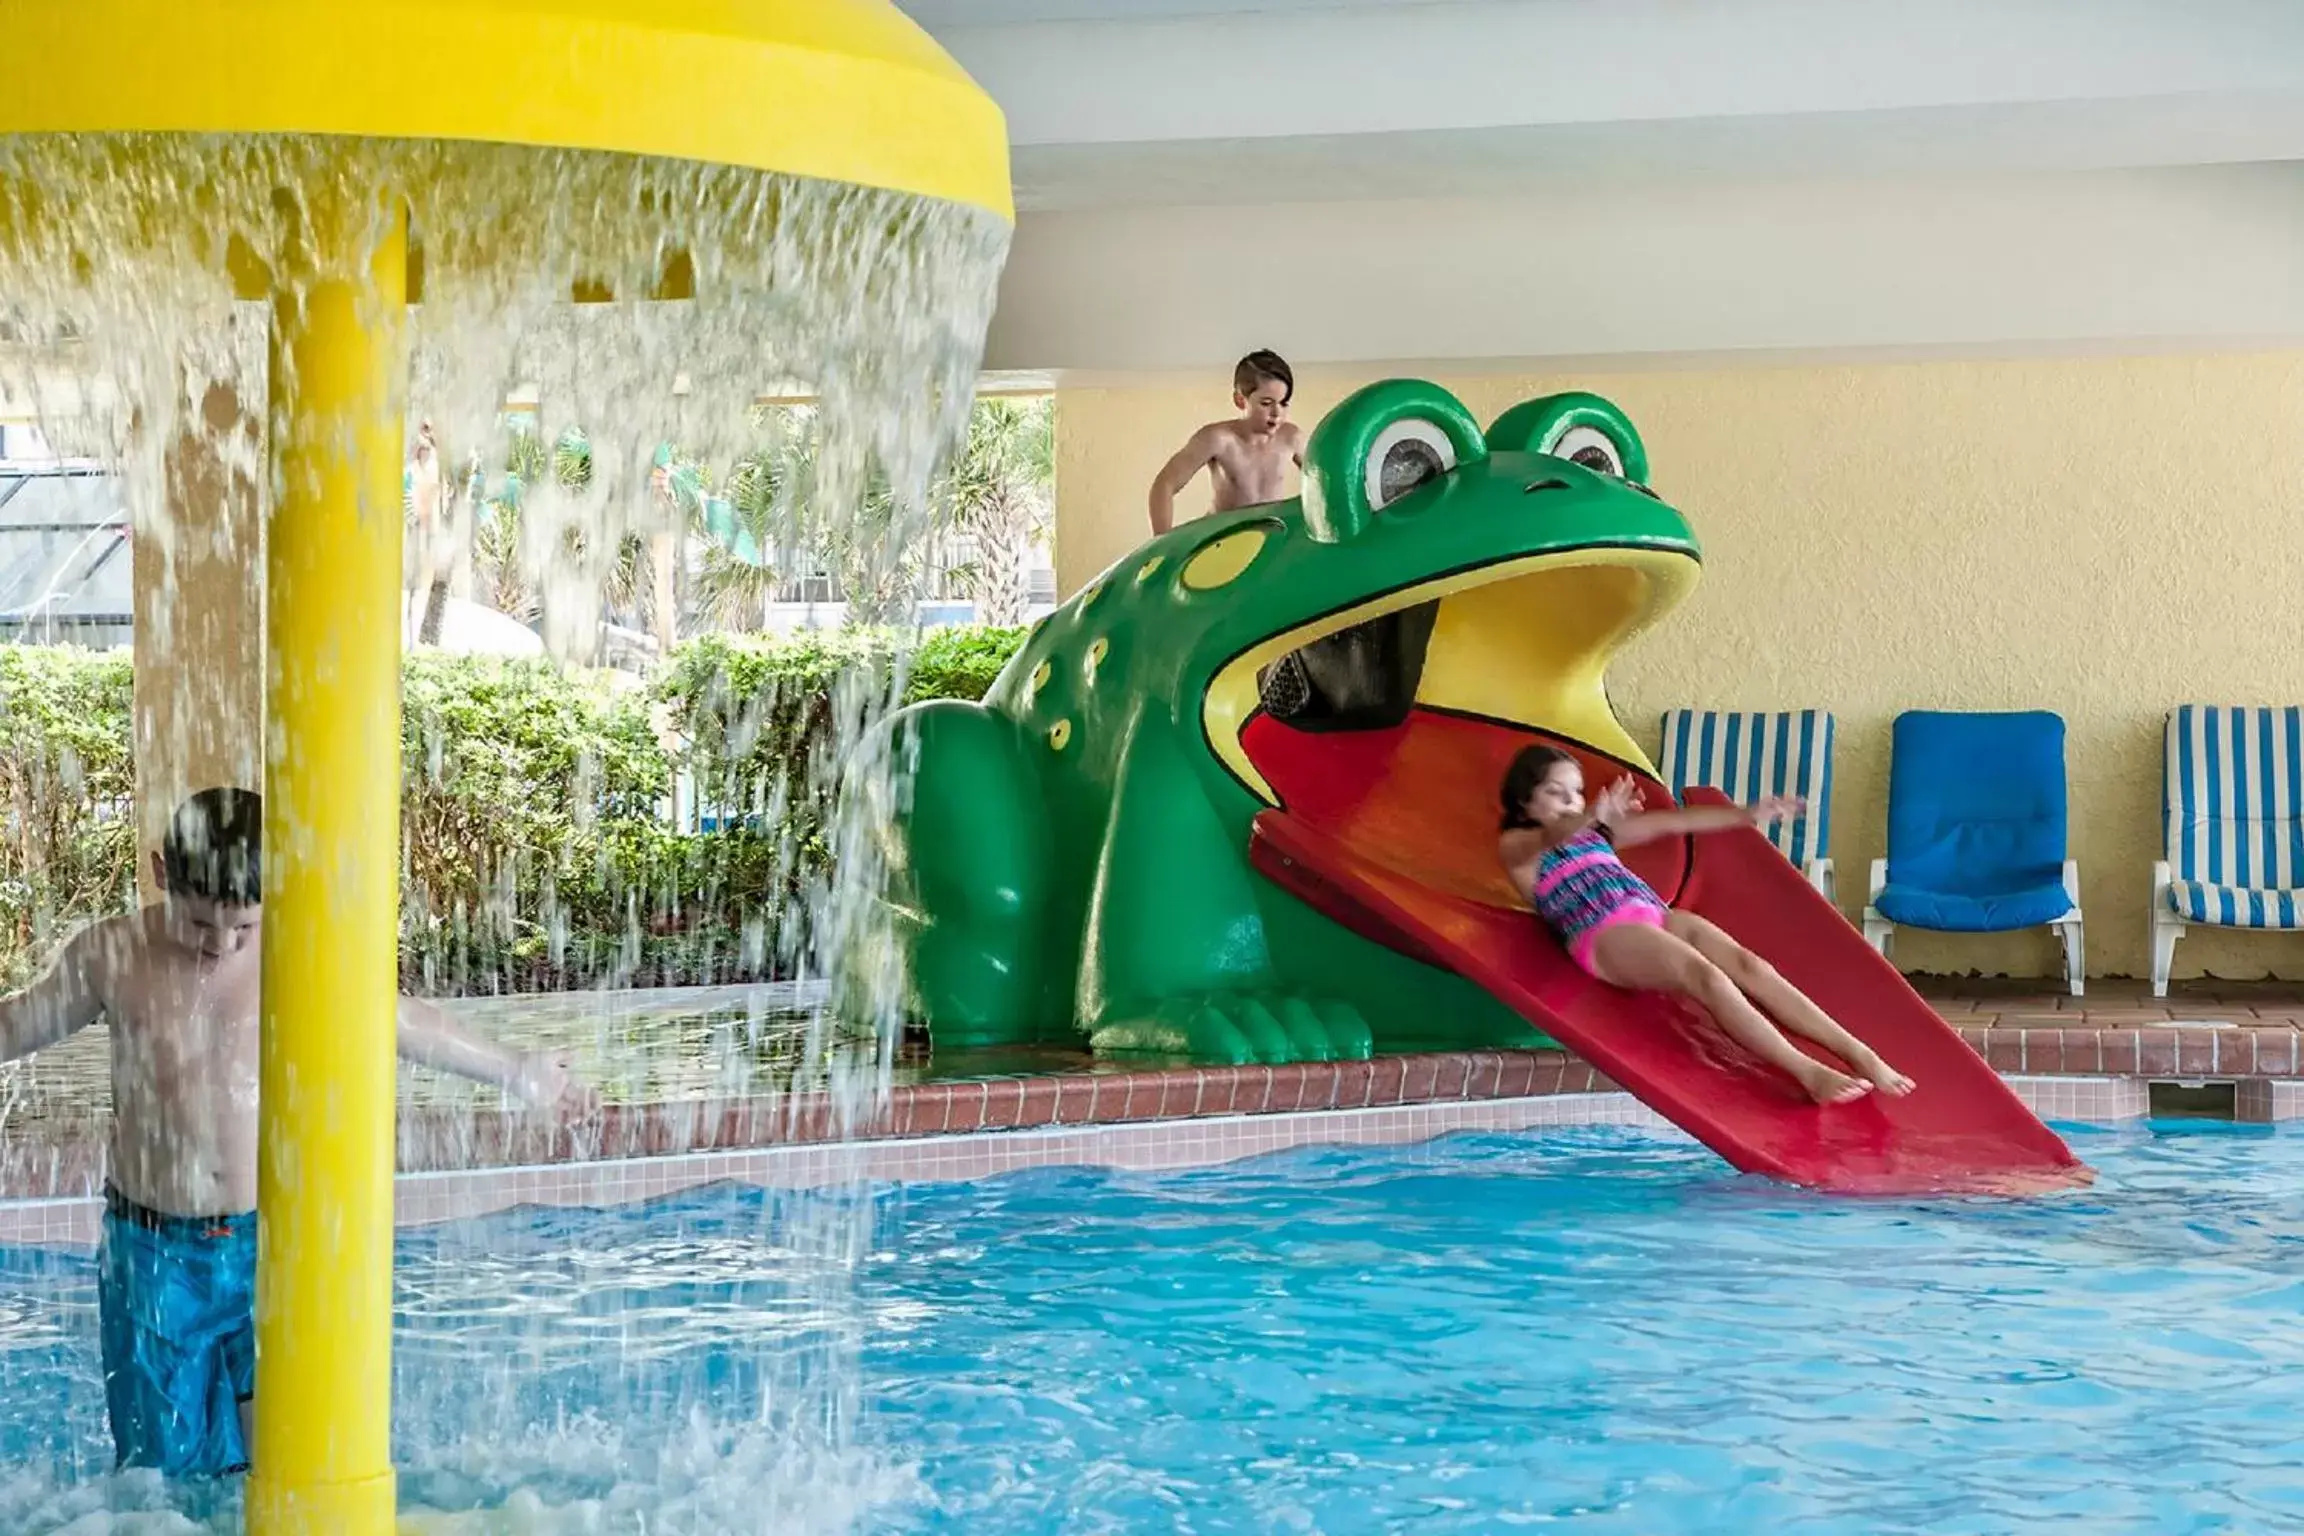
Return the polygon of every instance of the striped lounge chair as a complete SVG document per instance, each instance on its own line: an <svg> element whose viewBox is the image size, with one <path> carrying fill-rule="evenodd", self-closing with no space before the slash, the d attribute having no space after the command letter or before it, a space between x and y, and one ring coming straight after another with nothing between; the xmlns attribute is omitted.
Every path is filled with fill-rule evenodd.
<svg viewBox="0 0 2304 1536"><path fill-rule="evenodd" d="M2273 931L2304 931L2304 713L2304 708L2237 708L2185 705L2168 714L2164 740L2164 858L2155 864L2151 927L2154 996L2166 996L2176 942L2190 925Z"/></svg>
<svg viewBox="0 0 2304 1536"><path fill-rule="evenodd" d="M1743 803L1769 796L1798 796L1807 802L1807 814L1768 829L1771 840L1828 900L1836 899L1836 879L1828 848L1834 721L1830 713L1814 710L1786 713L1727 713L1683 709L1663 716L1661 757L1665 782L1677 796L1693 785L1715 789Z"/></svg>

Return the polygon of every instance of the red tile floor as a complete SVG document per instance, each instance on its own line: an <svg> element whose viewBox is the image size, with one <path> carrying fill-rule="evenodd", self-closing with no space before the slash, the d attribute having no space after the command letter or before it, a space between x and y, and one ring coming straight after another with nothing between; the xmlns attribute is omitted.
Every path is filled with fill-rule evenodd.
<svg viewBox="0 0 2304 1536"><path fill-rule="evenodd" d="M2179 986L2169 998L2153 998L2143 983L2098 981L2080 998L2041 989L2041 983L1923 978L1917 983L1947 1020L2002 1073L2138 1076L2151 1079L2296 1077L2300 1072L2298 1037L2304 1022L2304 989L2293 983L2209 983Z"/></svg>

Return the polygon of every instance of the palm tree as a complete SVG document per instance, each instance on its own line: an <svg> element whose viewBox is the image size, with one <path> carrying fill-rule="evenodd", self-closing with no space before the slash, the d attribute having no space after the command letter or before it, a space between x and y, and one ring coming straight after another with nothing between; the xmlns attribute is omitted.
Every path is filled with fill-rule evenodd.
<svg viewBox="0 0 2304 1536"><path fill-rule="evenodd" d="M833 578L852 624L896 620L940 541L917 533L958 532L976 546L968 566L948 572L975 595L980 618L996 624L1022 623L1029 601L1029 551L1051 513L1053 478L1053 400L995 397L977 402L965 447L932 495L930 527L914 533L884 478L874 471L857 506L836 517L816 503L820 419L810 405L769 405L757 414L761 440L716 486L710 473L670 444L658 451L652 485L695 538L694 596L701 615L720 628L749 629L762 626L788 577L777 552L806 551ZM564 494L580 495L593 479L592 447L583 432L570 429L548 444L532 430L513 432L498 495L470 494L483 510L474 531L476 567L494 607L532 622L543 606L522 560L525 491L549 484ZM667 633L671 616L658 613L672 584L648 567L663 556L635 534L599 565L608 604ZM582 529L569 529L570 550L534 553L584 559Z"/></svg>
<svg viewBox="0 0 2304 1536"><path fill-rule="evenodd" d="M763 440L732 468L718 496L698 474L692 514L702 538L696 589L701 610L721 628L744 629L763 626L783 580L770 552L796 544L795 527L805 522L805 500L814 475L814 419L809 407L765 407L756 418L764 429Z"/></svg>
<svg viewBox="0 0 2304 1536"><path fill-rule="evenodd" d="M1028 606L1029 546L1049 516L1053 478L1053 402L1042 399L992 398L977 403L965 449L932 492L927 525L915 530L883 476L872 470L858 505L835 517L816 501L820 420L810 406L772 406L761 414L767 440L731 471L720 498L703 498L717 517L709 519L698 588L716 622L746 624L783 582L761 550L808 550L835 580L852 624L895 621L927 569L939 532L957 531L974 541L978 555L966 569L947 573L965 581L988 623L1021 623Z"/></svg>
<svg viewBox="0 0 2304 1536"><path fill-rule="evenodd" d="M731 502L752 504L749 526L765 547L805 552L830 579L834 597L846 606L846 622L865 626L900 619L928 559L929 540L903 527L903 511L877 462L864 466L864 480L853 505L828 505L825 498L823 419L812 406L768 406L760 419L771 429L770 440L731 475Z"/></svg>
<svg viewBox="0 0 2304 1536"><path fill-rule="evenodd" d="M857 505L849 515L823 520L814 530L813 543L835 579L849 625L893 624L905 618L929 563L932 546L928 528L917 527L897 499L877 465L873 465Z"/></svg>
<svg viewBox="0 0 2304 1536"><path fill-rule="evenodd" d="M475 573L490 607L526 623L533 622L541 608L540 597L521 557L523 485L539 483L549 467L549 454L533 430L514 429L507 445L502 482L493 495L482 485L472 494L478 508L473 531Z"/></svg>
<svg viewBox="0 0 2304 1536"><path fill-rule="evenodd" d="M548 484L567 494L579 494L592 478L590 442L573 428L548 445L532 428L517 425L509 436L500 484L494 495L486 495L476 470L472 495L480 508L473 535L476 572L494 609L531 624L542 612L542 596L536 586L523 539L530 497Z"/></svg>
<svg viewBox="0 0 2304 1536"><path fill-rule="evenodd" d="M520 558L520 513L516 503L494 500L485 502L473 528L474 567L483 601L491 608L531 625L540 612L540 598Z"/></svg>
<svg viewBox="0 0 2304 1536"><path fill-rule="evenodd" d="M759 625L788 582L779 560L801 551L830 578L834 597L846 604L849 623L868 624L893 620L925 562L927 540L902 536L895 497L877 469L871 471L856 506L832 509L821 501L821 419L809 405L764 406L756 418L763 431L760 443L731 469L720 495L701 497L703 539L696 591L707 615L729 628Z"/></svg>
<svg viewBox="0 0 2304 1536"><path fill-rule="evenodd" d="M948 518L976 547L969 579L980 620L990 625L1022 624L1029 604L1029 553L1034 536L1044 529L1051 509L1054 474L1054 417L1052 397L990 397L977 402L972 413L967 443L944 488Z"/></svg>

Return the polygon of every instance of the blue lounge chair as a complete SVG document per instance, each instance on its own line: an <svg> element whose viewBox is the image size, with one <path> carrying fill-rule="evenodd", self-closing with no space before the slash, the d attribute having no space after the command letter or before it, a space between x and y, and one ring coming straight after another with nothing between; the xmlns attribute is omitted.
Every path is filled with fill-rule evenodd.
<svg viewBox="0 0 2304 1536"><path fill-rule="evenodd" d="M1836 900L1836 879L1829 844L1834 718L1827 712L1812 710L1789 713L1731 713L1683 709L1663 716L1661 761L1665 780L1676 796L1693 786L1713 788L1745 804L1767 796L1796 796L1806 801L1806 814L1768 829L1771 840L1828 900Z"/></svg>
<svg viewBox="0 0 2304 1536"><path fill-rule="evenodd" d="M1871 899L1862 917L1866 938L1885 956L1897 925L1949 932L2002 932L2046 925L2062 941L2071 994L2084 992L2084 950L2077 867L2067 855L2067 804L2064 721L2050 712L1964 714L1910 711L1895 720L1889 802L1888 857L1872 866Z"/></svg>
<svg viewBox="0 0 2304 1536"><path fill-rule="evenodd" d="M2166 721L2163 796L2166 856L2155 865L2151 924L2154 996L2166 996L2176 942L2191 925L2270 931L2304 931L2304 783L2304 709L2230 708L2186 705L2171 712Z"/></svg>

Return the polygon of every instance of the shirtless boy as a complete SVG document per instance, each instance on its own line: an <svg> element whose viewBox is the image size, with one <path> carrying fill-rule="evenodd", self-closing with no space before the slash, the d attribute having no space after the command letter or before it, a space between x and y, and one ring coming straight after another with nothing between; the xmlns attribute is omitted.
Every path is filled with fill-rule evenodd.
<svg viewBox="0 0 2304 1536"><path fill-rule="evenodd" d="M171 1476L219 1476L247 1469L248 1404L253 1393L259 1054L260 795L244 790L211 788L178 808L153 867L165 898L136 913L99 921L68 941L38 983L0 1001L0 1062L64 1040L102 1015L109 1023L113 1126L99 1281L100 1323L108 1412L120 1465L154 1467ZM555 1058L517 1055L470 1035L430 1003L400 999L398 1049L403 1058L503 1088L522 1099L575 1114L592 1102Z"/></svg>
<svg viewBox="0 0 2304 1536"><path fill-rule="evenodd" d="M1201 427L1158 473L1149 492L1149 513L1154 536L1167 533L1175 523L1174 499L1205 466L1211 472L1213 513L1281 500L1286 493L1289 467L1301 468L1306 435L1286 417L1293 393L1293 375L1287 363L1272 351L1257 351L1242 359L1235 369L1234 405L1241 413L1237 418Z"/></svg>

